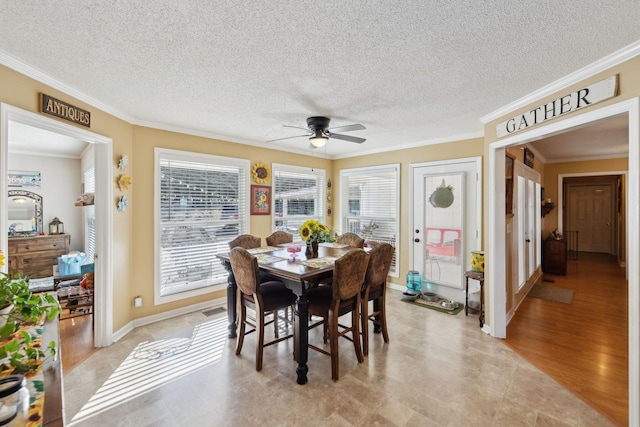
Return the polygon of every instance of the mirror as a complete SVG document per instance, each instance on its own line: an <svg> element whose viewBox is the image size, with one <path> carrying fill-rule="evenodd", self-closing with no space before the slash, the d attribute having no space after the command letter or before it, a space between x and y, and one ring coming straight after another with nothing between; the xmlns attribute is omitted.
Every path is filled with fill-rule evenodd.
<svg viewBox="0 0 640 427"><path fill-rule="evenodd" d="M9 190L8 195L8 216L9 236L39 235L42 231L43 223L42 215L43 209L42 196L32 192L21 190Z"/></svg>

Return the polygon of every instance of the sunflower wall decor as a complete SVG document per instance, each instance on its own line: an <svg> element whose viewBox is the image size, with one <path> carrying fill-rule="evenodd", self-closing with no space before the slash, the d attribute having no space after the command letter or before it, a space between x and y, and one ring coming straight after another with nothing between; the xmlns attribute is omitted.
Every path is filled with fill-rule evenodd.
<svg viewBox="0 0 640 427"><path fill-rule="evenodd" d="M118 177L118 185L120 190L124 190L128 189L129 185L131 185L131 177L123 175L120 175L119 179Z"/></svg>
<svg viewBox="0 0 640 427"><path fill-rule="evenodd" d="M269 182L270 178L270 172L269 167L265 164L261 162L256 162L252 167L252 176L255 183L261 184L265 184Z"/></svg>

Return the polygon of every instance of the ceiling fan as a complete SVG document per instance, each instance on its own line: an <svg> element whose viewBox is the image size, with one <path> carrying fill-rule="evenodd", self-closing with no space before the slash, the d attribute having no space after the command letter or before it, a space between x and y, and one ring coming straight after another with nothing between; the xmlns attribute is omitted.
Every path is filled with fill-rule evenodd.
<svg viewBox="0 0 640 427"><path fill-rule="evenodd" d="M306 118L308 128L304 128L296 126L284 125L282 126L305 130L307 134L293 136L271 140L266 142L270 142L303 137L309 137L310 145L311 148L318 148L324 146L330 138L343 140L356 143L363 143L367 139L342 134L336 132L345 132L366 129L362 124L353 124L339 127L329 128L330 118L317 116Z"/></svg>

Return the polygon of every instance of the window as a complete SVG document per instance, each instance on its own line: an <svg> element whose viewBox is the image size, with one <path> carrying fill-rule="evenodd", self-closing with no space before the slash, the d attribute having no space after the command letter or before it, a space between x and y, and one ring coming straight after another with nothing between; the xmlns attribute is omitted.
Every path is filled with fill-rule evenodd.
<svg viewBox="0 0 640 427"><path fill-rule="evenodd" d="M398 278L397 257L399 226L398 222L399 210L399 164L373 167L343 170L341 172L341 203L343 215L341 219L341 233L348 232L353 232L364 238L368 246L380 242L385 242L393 245L396 249L391 268L390 275Z"/></svg>
<svg viewBox="0 0 640 427"><path fill-rule="evenodd" d="M247 206L249 162L244 160L155 148L155 245L156 249L155 264L155 300L158 304L222 289L226 284L228 273L216 257L217 253L228 252L228 242L248 230L248 219Z"/></svg>
<svg viewBox="0 0 640 427"><path fill-rule="evenodd" d="M96 248L96 226L95 205L91 205L84 207L85 227L85 246L84 250L89 263L93 262ZM84 193L95 193L95 167L92 166L84 172Z"/></svg>
<svg viewBox="0 0 640 427"><path fill-rule="evenodd" d="M273 164L273 204L274 208L273 227L274 232L280 230L293 234L295 241L301 241L298 231L303 222L308 219L315 219L324 223L325 177L325 171L321 170L278 164Z"/></svg>

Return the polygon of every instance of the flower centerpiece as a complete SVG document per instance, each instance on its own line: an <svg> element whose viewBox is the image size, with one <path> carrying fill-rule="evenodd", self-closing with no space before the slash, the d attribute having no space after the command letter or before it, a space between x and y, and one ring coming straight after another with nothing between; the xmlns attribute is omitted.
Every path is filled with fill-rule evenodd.
<svg viewBox="0 0 640 427"><path fill-rule="evenodd" d="M316 256L317 254L318 243L324 242L328 242L332 240L332 230L327 226L314 219L309 219L304 222L300 228L299 233L301 237L307 244L307 251L309 251Z"/></svg>
<svg viewBox="0 0 640 427"><path fill-rule="evenodd" d="M44 358L45 354L40 345L33 342L33 338L28 331L23 329L29 325L37 325L45 319L52 320L59 312L59 304L53 296L47 293L33 294L29 289L28 277L23 278L16 274L12 278L8 273L0 272L0 353L0 371L8 371L12 374L21 374L36 370L40 364L40 359ZM55 356L55 344L52 340L46 348L51 354ZM4 265L5 255L0 251L0 266Z"/></svg>

